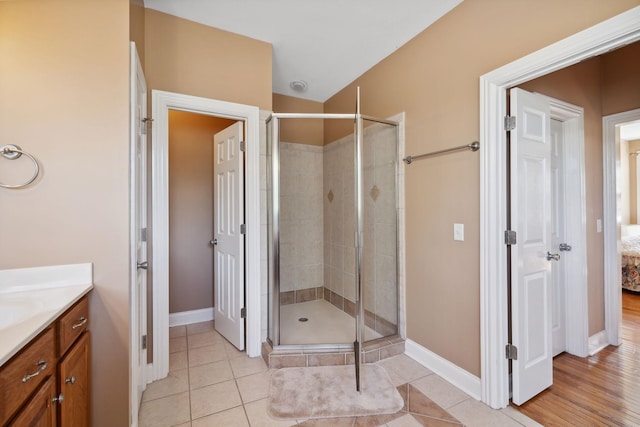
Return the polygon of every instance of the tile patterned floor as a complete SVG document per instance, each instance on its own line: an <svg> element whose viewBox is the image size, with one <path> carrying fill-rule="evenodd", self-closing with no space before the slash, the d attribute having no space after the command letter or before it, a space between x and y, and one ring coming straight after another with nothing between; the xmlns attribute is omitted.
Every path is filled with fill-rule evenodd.
<svg viewBox="0 0 640 427"><path fill-rule="evenodd" d="M312 420L295 420L285 421L272 419L267 413L268 398L271 374L262 358L248 358L245 353L237 350L215 331L212 322L170 328L170 371L167 378L150 384L144 394L139 419L139 426L168 427L204 427L208 426L227 427L286 427L295 426L318 427L377 427L381 426L396 427L428 426L451 427L462 425L471 426L536 426L537 424L511 408L499 411L493 410L472 398L405 355L401 355L378 362L387 372L405 400L405 407L399 413L385 416Z"/></svg>

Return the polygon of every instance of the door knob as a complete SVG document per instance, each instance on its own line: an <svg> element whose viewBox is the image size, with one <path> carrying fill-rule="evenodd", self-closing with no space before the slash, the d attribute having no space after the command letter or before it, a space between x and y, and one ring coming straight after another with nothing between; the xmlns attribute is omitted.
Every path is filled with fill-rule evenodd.
<svg viewBox="0 0 640 427"><path fill-rule="evenodd" d="M137 267L138 269L142 269L147 270L148 268L148 261L143 261L145 262L139 262L137 263Z"/></svg>
<svg viewBox="0 0 640 427"><path fill-rule="evenodd" d="M210 241L210 244L215 246L216 244L217 246L218 242L217 238L214 238L214 239Z"/></svg>
<svg viewBox="0 0 640 427"><path fill-rule="evenodd" d="M552 254L549 252L547 252L547 260L551 261L552 260L559 261L560 259L560 254Z"/></svg>
<svg viewBox="0 0 640 427"><path fill-rule="evenodd" d="M571 251L572 249L572 247L566 243L561 243L559 246L559 250L562 251Z"/></svg>

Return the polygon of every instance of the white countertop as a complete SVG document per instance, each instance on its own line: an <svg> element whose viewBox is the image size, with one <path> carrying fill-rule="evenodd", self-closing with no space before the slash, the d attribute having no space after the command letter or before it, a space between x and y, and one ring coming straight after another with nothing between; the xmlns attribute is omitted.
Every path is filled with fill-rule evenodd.
<svg viewBox="0 0 640 427"><path fill-rule="evenodd" d="M69 308L93 288L92 263L78 264L4 270L0 270L0 367Z"/></svg>

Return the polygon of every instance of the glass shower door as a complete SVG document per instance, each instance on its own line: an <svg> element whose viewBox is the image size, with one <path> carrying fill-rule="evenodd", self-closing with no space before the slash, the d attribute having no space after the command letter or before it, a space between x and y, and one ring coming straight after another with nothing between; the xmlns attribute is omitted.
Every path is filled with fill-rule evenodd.
<svg viewBox="0 0 640 427"><path fill-rule="evenodd" d="M365 118L363 122L363 145L362 190L363 197L362 214L363 239L362 246L362 275L365 333L364 342L398 334L398 235L397 192L398 136L397 125Z"/></svg>

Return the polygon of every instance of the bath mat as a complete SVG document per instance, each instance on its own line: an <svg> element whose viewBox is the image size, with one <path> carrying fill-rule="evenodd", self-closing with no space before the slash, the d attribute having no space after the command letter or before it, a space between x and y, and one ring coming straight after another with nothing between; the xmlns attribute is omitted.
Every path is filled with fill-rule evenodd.
<svg viewBox="0 0 640 427"><path fill-rule="evenodd" d="M368 364L361 367L361 393L355 390L355 369L354 365L293 368L284 368L273 371L272 375L268 409L271 416L278 419L307 419L390 414L400 411L404 405L404 401L392 383L387 372L382 367Z"/></svg>

